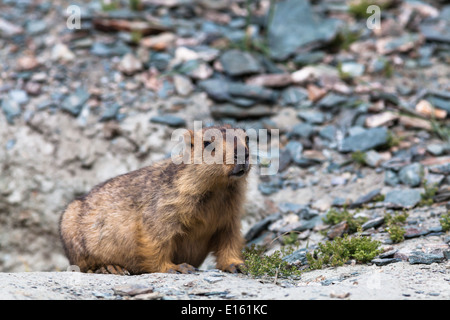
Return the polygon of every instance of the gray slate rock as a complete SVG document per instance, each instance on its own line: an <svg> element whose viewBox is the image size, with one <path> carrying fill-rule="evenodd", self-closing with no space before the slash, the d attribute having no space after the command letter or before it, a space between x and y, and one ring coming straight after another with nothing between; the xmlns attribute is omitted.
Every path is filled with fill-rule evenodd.
<svg viewBox="0 0 450 320"><path fill-rule="evenodd" d="M87 91L83 88L78 88L75 93L72 94L66 97L63 101L61 105L61 109L70 113L75 116L78 116L81 111L81 110L84 105L88 100L90 96L89 92Z"/></svg>
<svg viewBox="0 0 450 320"><path fill-rule="evenodd" d="M338 31L339 21L334 19L322 19L312 11L309 1L305 0L288 0L276 3L272 20L269 29L268 40L271 57L277 60L285 60L299 48L308 44L317 43L324 43L333 39Z"/></svg>
<svg viewBox="0 0 450 320"><path fill-rule="evenodd" d="M391 191L386 194L384 203L391 207L409 208L413 207L419 203L421 199L421 194L419 190L413 189L397 189Z"/></svg>
<svg viewBox="0 0 450 320"><path fill-rule="evenodd" d="M258 61L249 53L234 49L225 52L221 55L220 60L224 70L228 75L233 76L240 76L262 72L262 68Z"/></svg>
<svg viewBox="0 0 450 320"><path fill-rule="evenodd" d="M150 119L150 121L154 123L165 124L172 127L178 127L185 126L185 124L186 124L184 119L177 116L176 116L168 114L164 115L161 115L155 116Z"/></svg>
<svg viewBox="0 0 450 320"><path fill-rule="evenodd" d="M9 99L8 98L3 100L2 99L1 108L5 116L8 123L10 124L14 124L14 118L18 117L21 113L21 109L19 103L18 104L15 100Z"/></svg>
<svg viewBox="0 0 450 320"><path fill-rule="evenodd" d="M388 141L388 133L387 129L383 127L373 128L365 130L361 133L355 134L344 139L340 151L343 152L348 152L365 151L385 145Z"/></svg>
<svg viewBox="0 0 450 320"><path fill-rule="evenodd" d="M438 254L426 253L418 251L415 251L410 254L409 259L409 263L412 264L429 264L442 262L444 260L444 256L443 253Z"/></svg>
<svg viewBox="0 0 450 320"><path fill-rule="evenodd" d="M423 166L419 163L413 163L402 168L399 173L398 176L400 180L402 183L412 187L416 187L420 185L423 177L424 175L424 170Z"/></svg>

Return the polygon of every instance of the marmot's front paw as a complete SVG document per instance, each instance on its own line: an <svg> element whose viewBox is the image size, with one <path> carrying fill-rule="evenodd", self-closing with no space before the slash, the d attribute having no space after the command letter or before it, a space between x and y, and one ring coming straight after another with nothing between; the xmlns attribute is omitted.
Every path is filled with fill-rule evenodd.
<svg viewBox="0 0 450 320"><path fill-rule="evenodd" d="M198 271L198 269L186 263L181 263L183 264L175 265L168 270L167 273L178 273L187 274L191 274L197 271Z"/></svg>
<svg viewBox="0 0 450 320"><path fill-rule="evenodd" d="M223 268L220 269L223 271L233 273L242 273L242 268L244 265L244 263L233 263Z"/></svg>
<svg viewBox="0 0 450 320"><path fill-rule="evenodd" d="M130 275L129 271L124 268L121 267L116 265L108 265L104 267L102 267L100 268L95 271L95 273L106 274L125 275Z"/></svg>

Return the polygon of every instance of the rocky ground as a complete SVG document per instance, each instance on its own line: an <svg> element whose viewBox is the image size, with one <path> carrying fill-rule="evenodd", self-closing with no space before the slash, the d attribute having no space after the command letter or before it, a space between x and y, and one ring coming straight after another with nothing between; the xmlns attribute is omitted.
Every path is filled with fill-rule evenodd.
<svg viewBox="0 0 450 320"><path fill-rule="evenodd" d="M450 195L450 35L450 7L443 1L374 1L381 9L380 28L370 29L357 1L249 1L135 1L136 8L130 8L126 0L106 5L99 1L78 1L80 24L78 29L67 1L4 0L0 2L0 260L1 279L0 298L89 298L114 299L129 296L115 293L114 288L123 284L155 287L149 298L297 299L302 298L375 298L449 299L448 261L450 236L447 230ZM247 276L205 271L195 275L148 275L128 277L78 274L79 290L63 283L73 278L65 273L10 273L29 271L64 271L69 267L58 238L58 218L67 203L102 181L166 157L172 149L171 134L178 127L192 128L194 119L204 123L226 122L248 128L280 130L280 170L276 175L262 176L257 165L252 171L243 229L249 244L264 245L269 255L287 243L294 243L298 255L289 262L306 269L305 253L322 243L352 232L352 222L355 218L362 227L362 235L380 241L384 254L367 263L305 272L299 280L258 281ZM400 239L392 239L393 226L385 214L396 215L407 212L407 219L396 225L401 231ZM334 224L325 218L331 212L347 214L347 218ZM383 297L378 281L395 294ZM96 291L88 287L100 285L107 278L109 282ZM256 293L241 294L248 284ZM270 156L260 155L263 162L271 161ZM201 269L207 270L212 263L208 260ZM367 290L374 279L376 289Z"/></svg>

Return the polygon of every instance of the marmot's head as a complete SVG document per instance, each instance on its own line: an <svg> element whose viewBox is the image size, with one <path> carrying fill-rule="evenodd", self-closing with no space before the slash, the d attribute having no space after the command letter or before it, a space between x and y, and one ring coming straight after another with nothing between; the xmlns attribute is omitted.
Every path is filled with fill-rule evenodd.
<svg viewBox="0 0 450 320"><path fill-rule="evenodd" d="M238 179L247 175L250 169L249 156L248 136L243 129L233 128L229 125L208 127L196 132L190 131L188 135L185 137L185 141L190 149L191 153L190 163L196 165L202 164L201 170L203 174L210 175L212 179L222 177L228 179Z"/></svg>

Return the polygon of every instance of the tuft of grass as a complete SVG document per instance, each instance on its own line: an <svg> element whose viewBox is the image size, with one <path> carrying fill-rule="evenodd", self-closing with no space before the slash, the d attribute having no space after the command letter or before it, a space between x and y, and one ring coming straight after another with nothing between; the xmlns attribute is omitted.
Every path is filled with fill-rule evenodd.
<svg viewBox="0 0 450 320"><path fill-rule="evenodd" d="M419 206L429 206L433 204L434 202L433 198L438 190L438 188L437 184L429 184L426 179L423 184L424 184L424 193L421 193L421 201L419 202Z"/></svg>
<svg viewBox="0 0 450 320"><path fill-rule="evenodd" d="M244 249L243 253L244 261L244 265L241 269L245 274L257 277L265 276L287 278L292 276L297 277L301 276L301 271L296 267L283 260L284 257L290 254L294 251L293 247L284 247L280 250L277 250L273 253L269 255L265 254L265 247L253 245Z"/></svg>
<svg viewBox="0 0 450 320"><path fill-rule="evenodd" d="M386 213L385 216L385 222L387 226L387 231L391 240L395 243L403 242L404 238L405 231L403 227L403 226L406 221L408 214L405 210L403 212L399 214L391 215L390 213Z"/></svg>
<svg viewBox="0 0 450 320"><path fill-rule="evenodd" d="M129 6L131 10L136 11L138 11L142 9L142 4L140 0L130 0L129 2Z"/></svg>
<svg viewBox="0 0 450 320"><path fill-rule="evenodd" d="M442 124L442 125L435 119L431 119L430 121L433 133L440 139L445 142L450 143L450 126L445 124Z"/></svg>
<svg viewBox="0 0 450 320"><path fill-rule="evenodd" d="M322 220L328 224L335 225L343 221L347 222L349 229L349 233L355 233L361 225L367 221L367 217L360 217L354 218L354 214L350 213L345 207L341 210L333 208L330 209Z"/></svg>
<svg viewBox="0 0 450 320"><path fill-rule="evenodd" d="M389 3L387 2L384 3L376 0L354 0L350 2L348 10L350 14L352 14L355 18L359 18L366 19L371 16L372 13L368 12L367 13L367 8L371 5L375 5L379 6L381 11L382 10L386 9L389 7Z"/></svg>
<svg viewBox="0 0 450 320"><path fill-rule="evenodd" d="M445 214L441 215L441 219L440 217L439 221L442 227L443 231L449 231L450 229L450 211L449 211Z"/></svg>
<svg viewBox="0 0 450 320"><path fill-rule="evenodd" d="M102 0L101 2L101 6L103 11L108 11L117 10L119 7L119 1L115 0Z"/></svg>
<svg viewBox="0 0 450 320"><path fill-rule="evenodd" d="M379 248L381 242L373 240L369 237L363 237L360 233L354 237L349 237L348 235L344 235L344 237L338 237L333 240L318 244L318 248L312 253L307 253L306 257L307 257L308 262L310 270L319 269L328 266L334 267L343 265L350 260L354 259L359 263L364 263L370 261L382 251Z"/></svg>
<svg viewBox="0 0 450 320"><path fill-rule="evenodd" d="M365 165L366 163L366 155L365 153L360 151L356 151L351 154L351 157L353 161L361 165Z"/></svg>

